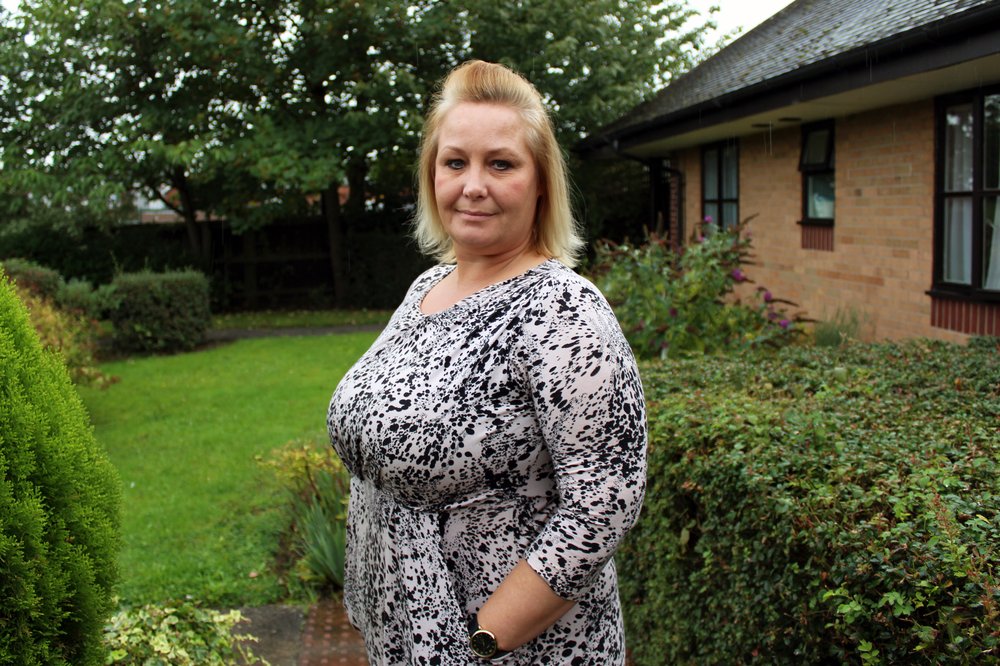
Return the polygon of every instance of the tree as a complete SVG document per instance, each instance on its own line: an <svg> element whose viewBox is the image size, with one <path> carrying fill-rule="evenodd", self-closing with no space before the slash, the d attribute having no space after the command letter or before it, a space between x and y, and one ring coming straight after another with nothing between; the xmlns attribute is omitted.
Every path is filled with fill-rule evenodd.
<svg viewBox="0 0 1000 666"><path fill-rule="evenodd" d="M703 24L680 2L601 0L523 0L503 4L488 0L194 0L167 2L112 0L28 0L14 26L19 38L0 46L0 83L16 102L0 110L4 174L0 178L0 194L45 192L53 203L61 197L106 205L141 187L185 216L193 249L201 252L197 212L224 216L239 229L262 225L291 209L303 210L310 196L320 195L320 208L328 224L332 271L339 301L344 297L343 239L350 220L357 223L369 207L397 208L411 196L416 149L423 115L436 84L450 68L471 57L503 62L531 77L555 109L560 138L569 145L640 101L671 76L685 68L702 44ZM340 188L347 184L351 196L341 211Z"/></svg>

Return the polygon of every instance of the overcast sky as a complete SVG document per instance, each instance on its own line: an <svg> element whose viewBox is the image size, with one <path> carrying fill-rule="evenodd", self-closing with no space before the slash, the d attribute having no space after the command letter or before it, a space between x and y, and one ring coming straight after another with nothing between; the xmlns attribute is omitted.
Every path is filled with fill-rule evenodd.
<svg viewBox="0 0 1000 666"><path fill-rule="evenodd" d="M709 7L713 5L719 6L720 11L714 15L719 27L718 31L720 35L741 27L745 33L789 4L793 0L687 0L688 5L703 14L707 14ZM715 41L710 39L710 43Z"/></svg>

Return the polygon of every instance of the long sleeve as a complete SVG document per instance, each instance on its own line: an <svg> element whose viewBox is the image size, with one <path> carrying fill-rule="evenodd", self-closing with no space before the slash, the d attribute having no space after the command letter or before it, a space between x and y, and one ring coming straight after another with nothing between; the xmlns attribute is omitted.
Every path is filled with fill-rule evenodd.
<svg viewBox="0 0 1000 666"><path fill-rule="evenodd" d="M583 594L594 581L639 515L645 488L646 460L646 425L642 387L632 353L607 302L596 289L582 280L558 285L536 312L538 316L527 321L513 361L519 364L529 387L543 439L552 459L558 495L558 507L528 549L525 559L559 596L571 599Z"/></svg>

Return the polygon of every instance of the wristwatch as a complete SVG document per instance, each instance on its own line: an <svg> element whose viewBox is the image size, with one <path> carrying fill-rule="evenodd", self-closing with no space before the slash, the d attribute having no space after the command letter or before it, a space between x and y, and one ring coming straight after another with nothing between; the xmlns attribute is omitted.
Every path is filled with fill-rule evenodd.
<svg viewBox="0 0 1000 666"><path fill-rule="evenodd" d="M491 632L483 628L479 625L477 617L474 615L469 624L469 630L470 634L469 641L470 647L473 653L478 657L485 660L496 659L509 653L507 651L499 650L497 646L496 636Z"/></svg>

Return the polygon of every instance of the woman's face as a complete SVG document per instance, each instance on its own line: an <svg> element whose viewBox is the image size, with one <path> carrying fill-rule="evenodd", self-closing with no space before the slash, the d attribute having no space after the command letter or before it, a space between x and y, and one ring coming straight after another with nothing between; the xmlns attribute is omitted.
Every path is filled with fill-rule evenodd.
<svg viewBox="0 0 1000 666"><path fill-rule="evenodd" d="M515 254L533 246L533 229L540 192L538 171L526 138L526 129L519 113L510 107L485 103L460 103L446 114L439 129L437 153L434 164L434 181L436 206L445 231L452 238L457 259Z"/></svg>

